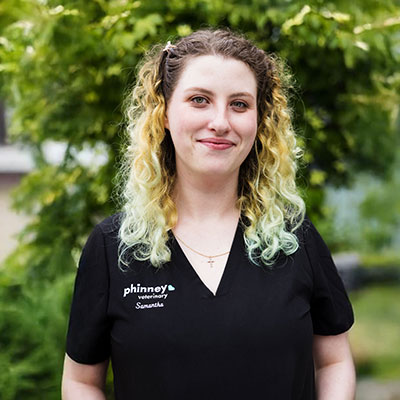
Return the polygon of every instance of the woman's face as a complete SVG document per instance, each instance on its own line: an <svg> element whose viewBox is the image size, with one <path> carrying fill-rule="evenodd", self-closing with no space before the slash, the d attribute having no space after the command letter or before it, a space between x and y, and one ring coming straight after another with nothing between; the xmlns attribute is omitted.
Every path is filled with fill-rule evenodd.
<svg viewBox="0 0 400 400"><path fill-rule="evenodd" d="M231 177L238 174L240 166L248 155L253 145L257 130L257 84L254 74L247 65L242 62L232 58L211 55L196 57L188 60L174 91L167 105L165 126L170 132L175 149L177 174L206 175L213 177Z"/></svg>

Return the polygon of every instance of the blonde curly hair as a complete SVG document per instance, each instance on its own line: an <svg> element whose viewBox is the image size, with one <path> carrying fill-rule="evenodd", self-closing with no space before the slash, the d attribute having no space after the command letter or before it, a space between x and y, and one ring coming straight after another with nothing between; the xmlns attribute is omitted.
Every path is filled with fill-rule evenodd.
<svg viewBox="0 0 400 400"><path fill-rule="evenodd" d="M281 251L288 256L298 249L298 240L294 232L303 222L305 211L304 202L298 192L295 181L298 160L301 156L301 149L297 146L286 95L288 76L284 71L283 65L276 56L264 52L244 37L227 30L206 29L197 31L171 45L163 46L157 45L147 54L140 68L135 86L127 98L126 113L129 139L124 170L125 177L122 195L123 207L122 219L119 235L120 240L119 255L120 266L128 266L132 259L150 262L154 267L159 267L170 260L171 254L168 244L169 232L177 223L178 214L172 196L176 175L174 147L169 133L164 126L166 107L188 59L205 55L218 55L242 61L254 72L257 82L257 105L258 127L255 143L250 153L240 168L237 205L240 211L248 257L254 264L271 266Z"/></svg>

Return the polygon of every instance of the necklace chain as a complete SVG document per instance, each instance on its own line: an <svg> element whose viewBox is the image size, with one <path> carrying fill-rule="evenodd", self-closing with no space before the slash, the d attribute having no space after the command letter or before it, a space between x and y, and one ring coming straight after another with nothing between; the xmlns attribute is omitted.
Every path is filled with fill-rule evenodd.
<svg viewBox="0 0 400 400"><path fill-rule="evenodd" d="M208 258L208 262L212 268L213 266L214 261L213 258L221 257L230 253L230 251L225 252L220 254L214 255L207 255L200 252L194 249L187 244L179 237L175 234L173 235L186 247L195 253L206 258Z"/></svg>

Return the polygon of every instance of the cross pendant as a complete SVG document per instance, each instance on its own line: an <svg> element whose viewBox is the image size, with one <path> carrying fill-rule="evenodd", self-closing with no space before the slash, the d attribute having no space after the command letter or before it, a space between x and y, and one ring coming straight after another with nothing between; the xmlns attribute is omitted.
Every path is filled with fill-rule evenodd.
<svg viewBox="0 0 400 400"><path fill-rule="evenodd" d="M212 260L211 256L208 261L206 262L210 264L210 267L213 267L214 261L215 260Z"/></svg>

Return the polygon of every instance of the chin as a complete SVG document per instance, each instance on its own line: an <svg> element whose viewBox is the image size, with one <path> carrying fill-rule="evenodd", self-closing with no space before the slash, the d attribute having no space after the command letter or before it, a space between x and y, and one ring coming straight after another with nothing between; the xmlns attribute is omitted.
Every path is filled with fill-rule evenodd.
<svg viewBox="0 0 400 400"><path fill-rule="evenodd" d="M236 173L236 171L228 169L227 170L225 165L224 167L219 166L215 166L213 167L205 168L203 167L200 171L199 169L199 173L212 177L219 178L225 177L227 178L238 173L238 169Z"/></svg>

